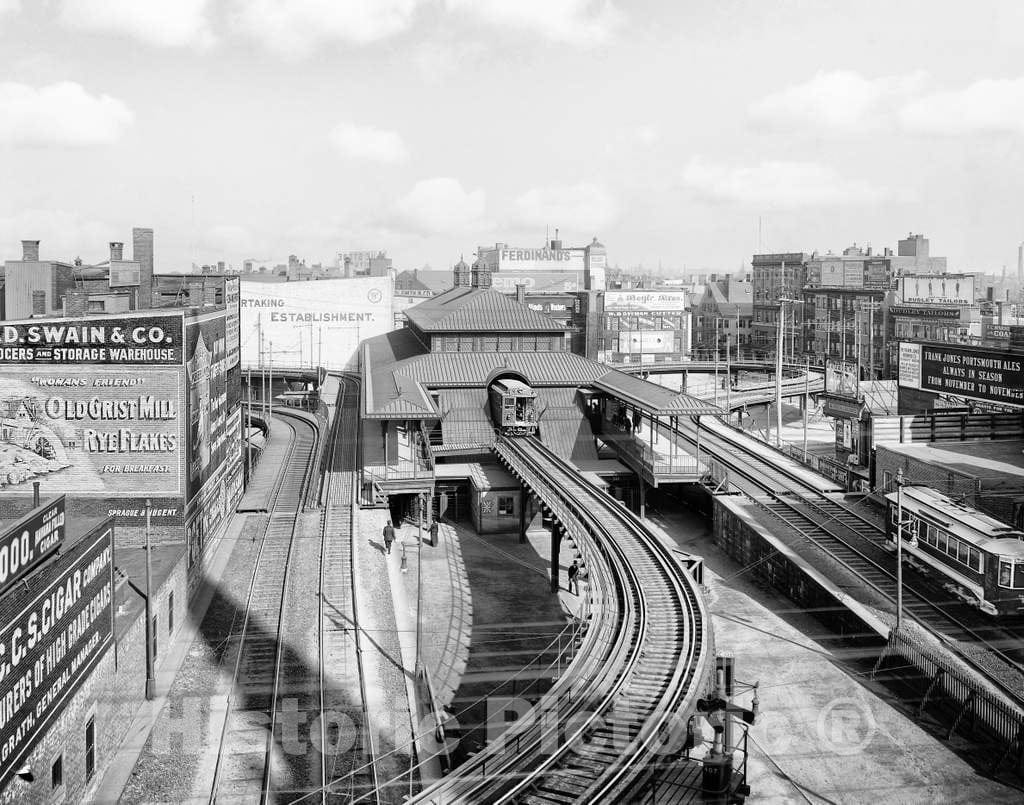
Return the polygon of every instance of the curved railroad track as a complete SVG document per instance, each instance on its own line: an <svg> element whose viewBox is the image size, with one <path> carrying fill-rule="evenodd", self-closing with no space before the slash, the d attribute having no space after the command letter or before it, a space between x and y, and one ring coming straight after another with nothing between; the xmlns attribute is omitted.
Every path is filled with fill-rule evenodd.
<svg viewBox="0 0 1024 805"><path fill-rule="evenodd" d="M749 445L723 428L702 430L701 447L714 452L714 459L762 490L767 500L753 499L760 507L819 547L887 600L895 604L897 596L895 556L880 545L886 533L876 523L826 495L799 474L775 465L751 450ZM905 613L922 627L937 635L968 664L1017 702L1024 705L1024 691L993 676L990 670L962 650L964 646L982 647L1024 679L1024 648L1015 636L957 597L935 601L935 595L948 595L911 566L905 566L903 576L903 604ZM692 443L696 439L680 428L677 433Z"/></svg>
<svg viewBox="0 0 1024 805"><path fill-rule="evenodd" d="M500 439L493 449L501 461L544 503L564 530L567 547L580 550L589 577L581 589L589 608L586 630L572 664L536 705L498 738L445 779L421 792L415 802L580 803L632 801L645 780L650 765L665 753L664 738L679 751L687 717L693 712L696 699L705 692L714 663L710 618L700 590L663 545L631 512L579 476L578 472L532 438Z"/></svg>
<svg viewBox="0 0 1024 805"><path fill-rule="evenodd" d="M276 414L279 423L292 431L293 435L269 508L268 525L262 538L247 595L224 722L219 739L218 755L209 799L211 803L222 801L266 802L274 787L275 729L279 714L278 701L282 667L289 656L282 632L283 617L292 553L304 497L316 467L319 426L315 418L285 409Z"/></svg>

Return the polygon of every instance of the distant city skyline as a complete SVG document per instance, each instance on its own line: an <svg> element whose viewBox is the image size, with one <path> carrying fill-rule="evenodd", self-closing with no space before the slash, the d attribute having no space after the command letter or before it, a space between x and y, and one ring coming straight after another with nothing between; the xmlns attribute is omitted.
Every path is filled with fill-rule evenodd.
<svg viewBox="0 0 1024 805"><path fill-rule="evenodd" d="M959 6L921 2L684 4L651 0L518 0L379 0L373 4L218 0L85 0L39 4L0 0L0 164L7 190L0 199L0 258L16 258L22 238L40 239L44 258L102 261L110 240L123 240L133 225L155 228L157 271L185 271L194 262L284 261L289 253L327 264L342 250L386 249L398 268L445 267L483 243L539 244L558 226L565 244L606 243L611 265L725 273L738 270L756 251L838 251L854 242L890 248L909 231L923 232L954 270L1014 273L1024 227L1012 202L1024 188L1024 72L1017 57L1024 10L1011 3L987 4L965 15Z"/></svg>

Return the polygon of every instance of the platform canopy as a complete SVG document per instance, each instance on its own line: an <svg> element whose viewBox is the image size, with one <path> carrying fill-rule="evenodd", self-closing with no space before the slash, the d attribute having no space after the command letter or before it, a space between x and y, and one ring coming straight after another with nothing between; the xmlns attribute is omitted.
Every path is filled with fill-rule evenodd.
<svg viewBox="0 0 1024 805"><path fill-rule="evenodd" d="M616 370L611 370L592 383L593 388L615 397L624 402L656 416L725 416L726 410L712 403L683 392L677 392Z"/></svg>

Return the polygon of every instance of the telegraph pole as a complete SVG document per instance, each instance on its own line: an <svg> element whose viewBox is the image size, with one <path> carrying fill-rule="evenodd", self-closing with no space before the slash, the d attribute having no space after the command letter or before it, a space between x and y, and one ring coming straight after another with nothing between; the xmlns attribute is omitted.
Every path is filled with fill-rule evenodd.
<svg viewBox="0 0 1024 805"><path fill-rule="evenodd" d="M898 633L902 623L903 599L902 568L902 538L904 521L903 520L903 506L902 502L904 478L901 466L896 473L897 495L897 594L896 624L895 628Z"/></svg>
<svg viewBox="0 0 1024 805"><path fill-rule="evenodd" d="M782 443L782 381L784 340L785 304L789 299L779 297L779 315L777 325L776 352L776 424L777 428L776 437L776 446L781 447Z"/></svg>
<svg viewBox="0 0 1024 805"><path fill-rule="evenodd" d="M146 649L145 653L146 671L145 696L147 700L153 700L155 693L153 643L152 598L151 543L151 501L147 498L145 502L146 512L145 541L145 578L146 582L145 595L145 613L146 623L145 627Z"/></svg>

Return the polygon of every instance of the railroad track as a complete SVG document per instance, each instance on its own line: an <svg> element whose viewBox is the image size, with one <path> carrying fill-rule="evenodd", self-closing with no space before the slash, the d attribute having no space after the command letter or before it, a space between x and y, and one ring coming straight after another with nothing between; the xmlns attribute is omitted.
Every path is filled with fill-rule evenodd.
<svg viewBox="0 0 1024 805"><path fill-rule="evenodd" d="M580 549L589 575L582 591L591 604L588 625L570 668L527 714L447 778L422 792L415 802L561 803L624 802L633 799L661 749L665 732L678 740L697 698L704 693L714 666L710 620L698 585L682 571L675 558L633 513L582 479L576 471L532 438L500 439L494 449L500 460L544 503L565 530L568 547Z"/></svg>
<svg viewBox="0 0 1024 805"><path fill-rule="evenodd" d="M315 419L284 409L278 413L279 422L291 429L293 436L269 509L268 524L262 538L248 592L241 626L226 713L219 740L218 754L210 796L210 803L235 801L266 802L274 786L273 774L276 754L281 750L275 739L275 730L280 712L277 704L280 691L281 670L293 660L282 634L287 584L304 495L314 471L319 429Z"/></svg>
<svg viewBox="0 0 1024 805"><path fill-rule="evenodd" d="M797 473L790 473L752 452L743 439L735 438L723 429L710 430L708 439L702 438L702 446L717 448L716 459L763 490L767 500L754 499L759 506L817 546L894 605L897 597L895 555L880 546L886 534L878 524L824 494ZM1024 678L1024 648L1013 633L996 624L961 599L944 592L911 566L905 566L903 576L903 604L906 615L924 628L939 636L970 665L1018 703L1024 703L1021 690L1005 683L963 650L965 646L982 647ZM790 489L779 488L781 482L787 479ZM677 431L685 438L694 441L685 431ZM746 455L743 459L737 457L737 452Z"/></svg>
<svg viewBox="0 0 1024 805"><path fill-rule="evenodd" d="M318 622L321 636L320 680L320 713L332 713L332 718L320 718L320 745L335 749L325 755L322 771L322 802L354 802L379 803L380 782L376 759L378 750L368 714L361 633L355 591L356 585L354 556L357 440L354 432L344 430L348 424L358 419L359 385L353 378L342 378L334 431L329 449L323 488L322 544ZM354 727L342 734L337 716L343 714Z"/></svg>

